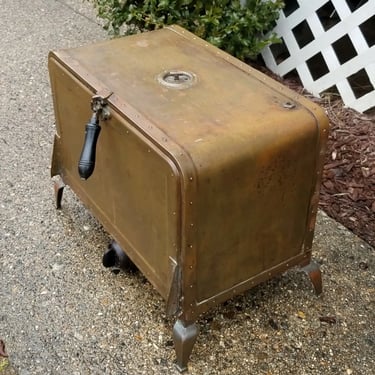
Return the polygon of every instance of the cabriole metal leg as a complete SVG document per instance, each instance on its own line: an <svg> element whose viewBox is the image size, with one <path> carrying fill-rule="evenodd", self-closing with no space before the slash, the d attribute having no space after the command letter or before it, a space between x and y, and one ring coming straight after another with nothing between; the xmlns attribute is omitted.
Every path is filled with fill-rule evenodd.
<svg viewBox="0 0 375 375"><path fill-rule="evenodd" d="M321 272L319 266L316 262L312 261L307 265L301 269L307 274L313 285L316 295L320 295L322 292L322 281Z"/></svg>
<svg viewBox="0 0 375 375"><path fill-rule="evenodd" d="M64 187L66 186L60 177L54 181L55 200L56 204L56 209L60 209L61 207L61 202L63 194Z"/></svg>
<svg viewBox="0 0 375 375"><path fill-rule="evenodd" d="M176 364L177 369L181 373L187 370L187 364L191 353L199 332L198 326L194 323L187 324L180 320L177 320L173 328L173 337L176 354L177 359Z"/></svg>

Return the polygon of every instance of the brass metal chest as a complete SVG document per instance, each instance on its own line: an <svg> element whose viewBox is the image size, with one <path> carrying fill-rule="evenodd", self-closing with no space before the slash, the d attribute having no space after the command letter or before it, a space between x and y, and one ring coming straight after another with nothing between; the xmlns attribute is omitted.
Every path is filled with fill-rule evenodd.
<svg viewBox="0 0 375 375"><path fill-rule="evenodd" d="M320 178L328 127L327 119L320 108L257 71L177 26L68 50L49 53L49 66L56 120L56 129L51 174L61 176L61 181L56 182L57 205L60 206L63 185L68 184L166 301L168 312L177 316L173 333L179 370L184 371L198 331L195 322L198 316L209 308L266 280L296 265L305 266L318 293L321 288L320 271L310 260L319 193Z"/></svg>

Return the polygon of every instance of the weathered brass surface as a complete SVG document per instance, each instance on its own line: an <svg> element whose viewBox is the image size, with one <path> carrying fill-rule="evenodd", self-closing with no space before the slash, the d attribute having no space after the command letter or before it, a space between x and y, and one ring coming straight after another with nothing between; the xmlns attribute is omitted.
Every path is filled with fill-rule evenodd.
<svg viewBox="0 0 375 375"><path fill-rule="evenodd" d="M198 332L194 325L197 316L212 306L296 265L304 266L309 263L319 194L320 177L328 128L327 119L320 108L257 71L203 41L179 27L173 26L165 29L49 54L49 66L56 118L56 131L51 174L60 176L82 200L166 300L168 310L179 316L175 329L178 346L184 343L182 331ZM97 145L95 170L87 181L80 180L77 170L86 124L91 115L90 101L93 95L105 97L111 117L101 121L101 130ZM184 347L179 349L179 368L185 368L188 356Z"/></svg>

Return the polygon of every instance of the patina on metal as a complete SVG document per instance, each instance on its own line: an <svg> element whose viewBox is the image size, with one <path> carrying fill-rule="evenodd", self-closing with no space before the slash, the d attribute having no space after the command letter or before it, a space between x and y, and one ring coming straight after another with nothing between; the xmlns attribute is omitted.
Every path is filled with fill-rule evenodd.
<svg viewBox="0 0 375 375"><path fill-rule="evenodd" d="M60 207L64 184L68 184L114 238L116 251L106 255L104 263L121 262L113 257L122 249L166 301L167 312L177 318L173 331L178 369L184 372L198 333L197 318L210 308L295 266L300 266L309 276L317 293L321 293L321 274L318 266L311 262L311 253L328 125L324 112L316 105L252 68L179 27L172 26L161 30L98 43L78 48L50 53L49 66L56 120L56 128L51 173L55 178L56 206ZM100 137L87 148L95 151L95 168L88 179L82 181L76 168L81 156L87 119L94 116L90 103L95 94L105 99L105 107L112 115L105 120L95 115L93 125L103 124Z"/></svg>

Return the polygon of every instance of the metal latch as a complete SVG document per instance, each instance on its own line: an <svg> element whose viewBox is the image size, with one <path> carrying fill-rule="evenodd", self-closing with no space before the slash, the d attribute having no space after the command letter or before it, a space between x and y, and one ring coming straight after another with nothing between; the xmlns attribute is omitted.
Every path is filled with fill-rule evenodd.
<svg viewBox="0 0 375 375"><path fill-rule="evenodd" d="M92 96L91 103L91 108L93 112L100 116L101 120L106 120L110 118L110 113L107 100L112 94L111 92L107 97L103 97L99 95L96 95Z"/></svg>

